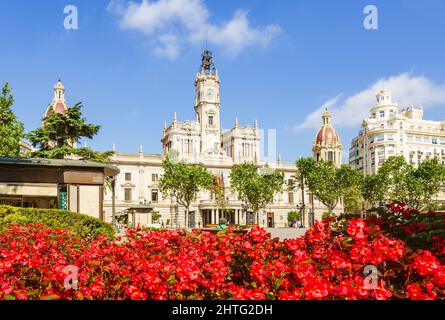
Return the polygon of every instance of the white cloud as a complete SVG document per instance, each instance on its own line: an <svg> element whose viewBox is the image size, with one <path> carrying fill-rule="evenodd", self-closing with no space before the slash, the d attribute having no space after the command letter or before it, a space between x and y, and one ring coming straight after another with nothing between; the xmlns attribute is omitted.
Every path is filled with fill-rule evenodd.
<svg viewBox="0 0 445 320"><path fill-rule="evenodd" d="M352 128L360 126L363 119L369 116L369 111L375 102L375 96L380 89L385 88L391 91L393 102L397 102L400 108L405 108L411 106L422 106L425 108L430 108L445 105L445 84L436 84L429 79L423 76L417 76L407 73L402 73L400 75L378 80L367 88L353 95L340 100L340 96L331 99L323 105L307 116L303 122L293 127L293 130L297 130L309 128L319 128L321 124L321 115L326 105L333 116L333 124L337 127L341 127Z"/></svg>
<svg viewBox="0 0 445 320"><path fill-rule="evenodd" d="M118 14L120 26L124 29L135 30L144 34L150 38L149 42L156 54L172 59L176 58L180 53L183 47L188 44L204 44L206 40L210 45L218 46L223 52L233 57L237 56L242 50L248 47L258 46L264 48L268 46L273 39L281 30L279 26L274 24L261 28L252 27L246 11L237 10L231 19L219 25L214 24L210 22L210 13L203 0L143 0L139 3L120 0L112 0L108 6L108 10Z"/></svg>

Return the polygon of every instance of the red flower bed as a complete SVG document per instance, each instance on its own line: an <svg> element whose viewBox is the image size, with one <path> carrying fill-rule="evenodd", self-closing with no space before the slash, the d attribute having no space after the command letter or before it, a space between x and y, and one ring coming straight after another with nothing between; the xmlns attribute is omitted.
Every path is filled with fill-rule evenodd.
<svg viewBox="0 0 445 320"><path fill-rule="evenodd" d="M230 229L218 235L207 233L187 233L176 231L129 231L128 240L118 244L101 237L91 241L74 236L67 231L50 229L40 226L11 226L0 234L0 299L238 299L445 299L445 268L442 254L435 249L435 253L418 248L407 246L403 240L388 236L381 226L382 220L343 219L330 218L318 223L301 238L284 240L272 239L264 229L255 228L246 234L235 233ZM73 283L72 278L79 280Z"/></svg>

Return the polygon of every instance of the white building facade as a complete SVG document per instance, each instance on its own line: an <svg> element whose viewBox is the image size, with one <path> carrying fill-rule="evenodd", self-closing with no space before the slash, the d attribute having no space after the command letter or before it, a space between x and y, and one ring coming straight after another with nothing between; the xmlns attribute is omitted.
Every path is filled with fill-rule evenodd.
<svg viewBox="0 0 445 320"><path fill-rule="evenodd" d="M358 169L364 174L375 174L382 163L391 156L403 156L407 162L415 166L424 160L430 159L436 157L440 160L442 164L445 164L445 121L439 121L425 120L423 117L423 107L411 107L400 110L397 104L392 101L391 91L386 90L381 90L376 96L376 103L370 110L370 117L363 120L361 130L358 135L352 140L349 152L349 164L354 168ZM437 200L445 200L445 192L442 190L438 196Z"/></svg>
<svg viewBox="0 0 445 320"><path fill-rule="evenodd" d="M139 153L129 154L117 152L110 162L121 170L116 181L115 214L130 213L129 218L133 225L151 223L152 212L160 214L159 221L167 227L177 228L188 227L201 227L218 224L221 218L225 218L229 223L245 225L256 224L265 227L288 227L287 212L301 209L302 190L293 182L296 171L295 163L285 164L278 160L266 163L270 167L283 172L286 184L282 192L276 194L273 203L257 214L253 214L231 189L229 176L233 165L246 162L255 164L260 168L266 165L260 158L261 136L257 121L254 121L253 126L247 125L240 127L236 118L232 129L222 129L220 118L221 106L219 74L212 60L211 52L206 50L203 54L201 66L194 82L195 96L194 106L195 120L178 121L176 111L170 124L164 124L161 141L163 154L144 154L142 146ZM195 203L191 206L189 216L186 220L184 209L172 198L164 199L159 189L159 180L163 172L162 161L168 155L174 155L181 161L185 161L190 164L200 164L223 181L226 204L223 210L210 191L200 192ZM304 196L306 212L304 220L308 226L308 211L315 211L315 219L319 219L326 209L304 189ZM105 221L112 221L112 193L107 189L104 198Z"/></svg>

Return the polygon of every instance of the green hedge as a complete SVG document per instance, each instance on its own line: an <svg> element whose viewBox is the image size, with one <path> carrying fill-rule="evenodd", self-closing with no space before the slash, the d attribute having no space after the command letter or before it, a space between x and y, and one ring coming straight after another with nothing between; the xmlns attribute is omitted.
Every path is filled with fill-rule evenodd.
<svg viewBox="0 0 445 320"><path fill-rule="evenodd" d="M75 213L63 210L51 209L46 209L24 208L0 205L0 230L7 224L26 224L41 223L52 228L61 228L70 230L82 237L95 237L104 234L111 239L114 237L114 230L112 226L99 219L82 214Z"/></svg>

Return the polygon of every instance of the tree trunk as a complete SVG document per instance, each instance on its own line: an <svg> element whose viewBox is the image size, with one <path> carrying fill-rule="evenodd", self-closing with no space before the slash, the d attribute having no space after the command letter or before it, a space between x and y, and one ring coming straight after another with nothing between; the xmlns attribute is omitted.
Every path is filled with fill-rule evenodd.
<svg viewBox="0 0 445 320"><path fill-rule="evenodd" d="M185 217L184 222L185 220L184 228L187 228L187 224L189 212L189 207L186 207L185 210Z"/></svg>

